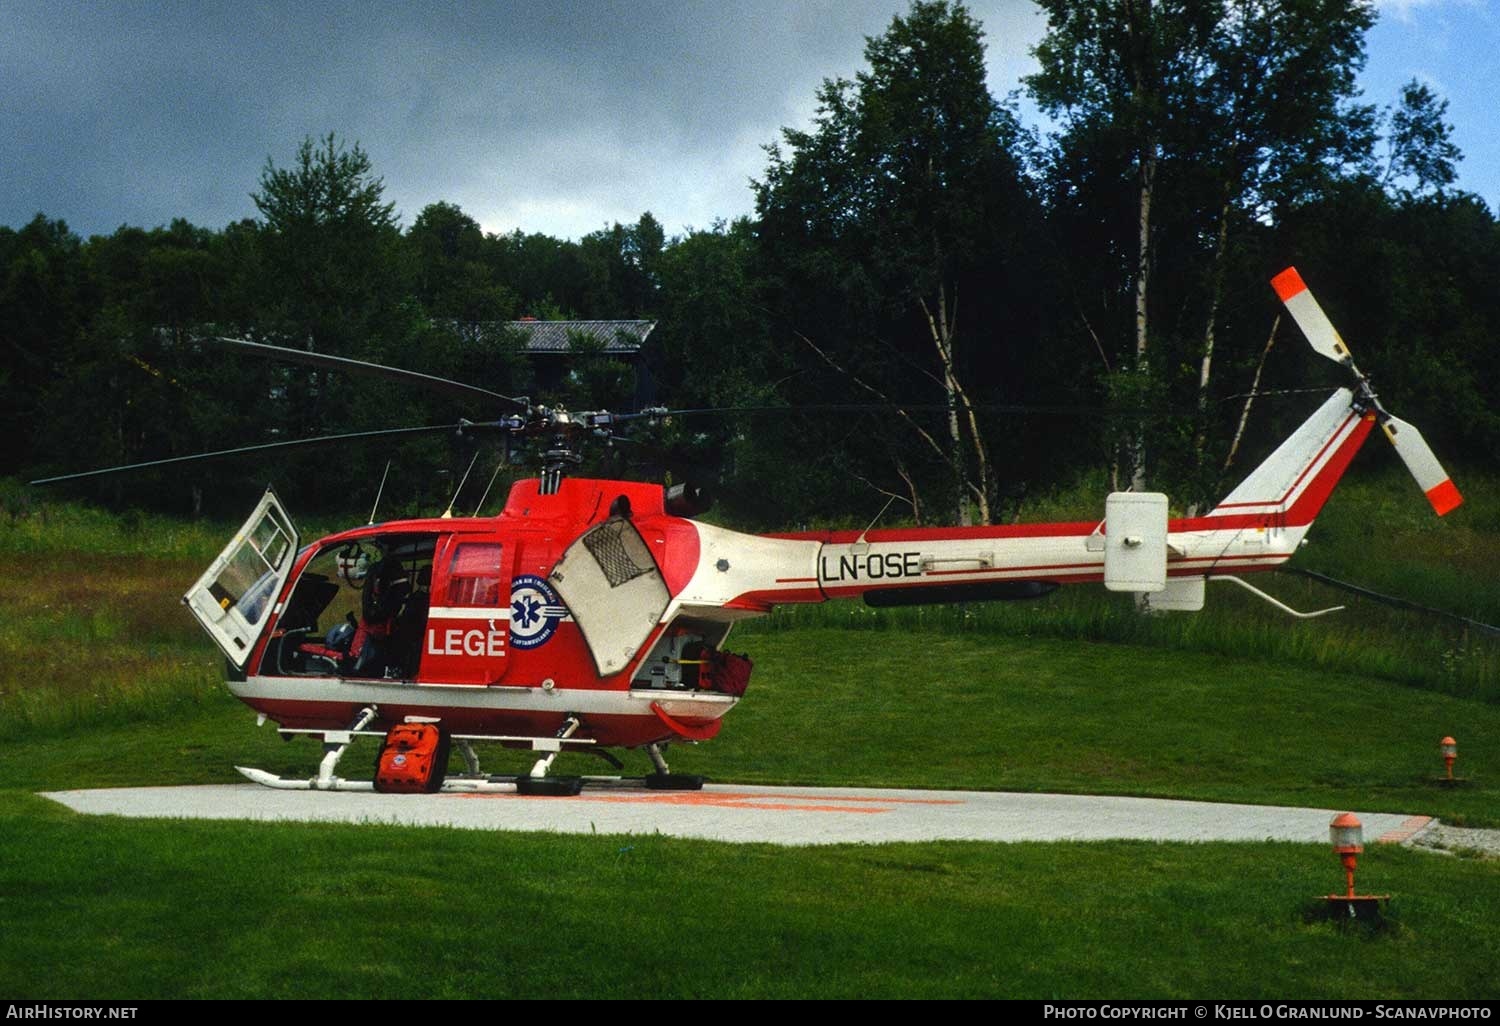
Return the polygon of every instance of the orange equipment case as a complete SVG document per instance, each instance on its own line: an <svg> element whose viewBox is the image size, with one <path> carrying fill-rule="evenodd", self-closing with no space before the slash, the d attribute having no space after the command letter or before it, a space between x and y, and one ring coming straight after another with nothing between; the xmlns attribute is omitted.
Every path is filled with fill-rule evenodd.
<svg viewBox="0 0 1500 1026"><path fill-rule="evenodd" d="M451 740L435 724L398 724L388 731L377 758L374 789L384 793L431 793L439 790L445 777Z"/></svg>

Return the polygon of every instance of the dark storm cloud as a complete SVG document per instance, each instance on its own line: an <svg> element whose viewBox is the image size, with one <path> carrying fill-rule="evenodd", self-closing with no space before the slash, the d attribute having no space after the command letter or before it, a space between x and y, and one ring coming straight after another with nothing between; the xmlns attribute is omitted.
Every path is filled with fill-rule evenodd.
<svg viewBox="0 0 1500 1026"><path fill-rule="evenodd" d="M531 229L572 236L650 209L673 231L750 211L747 179L764 168L761 148L785 125L805 125L821 78L857 71L866 35L879 33L906 4L897 0L742 0L728 3L290 4L6 4L0 11L0 72L5 80L0 130L0 223L18 225L40 210L85 233L108 232L122 223L152 226L179 216L212 228L256 213L249 197L268 156L284 166L302 138L334 132L365 147L407 222L428 202L456 201L491 230ZM993 88L1009 90L1040 30L1039 18L1023 0L994 0L973 6L990 34Z"/></svg>

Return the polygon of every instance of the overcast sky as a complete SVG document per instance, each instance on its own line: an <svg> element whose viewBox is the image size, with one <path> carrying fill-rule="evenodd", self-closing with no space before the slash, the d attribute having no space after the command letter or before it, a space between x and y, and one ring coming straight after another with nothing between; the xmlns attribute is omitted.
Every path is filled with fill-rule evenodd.
<svg viewBox="0 0 1500 1026"><path fill-rule="evenodd" d="M268 158L286 166L302 138L334 132L366 149L407 225L428 202L455 202L491 232L539 231L570 238L651 210L672 234L752 211L748 180L764 170L763 145L777 139L781 126L806 126L820 80L860 69L865 36L881 33L906 0L520 0L473 4L128 2L0 1L0 224L19 227L40 210L83 234L108 233L123 223L153 228L178 216L212 229L256 213L249 197ZM1388 104L1403 81L1418 76L1450 100L1456 141L1466 154L1459 184L1496 205L1500 198L1500 150L1496 98L1500 93L1500 15L1493 0L1379 0L1383 18L1370 37L1365 100ZM987 31L991 89L1000 96L1016 88L1044 25L1029 0L980 0L969 5Z"/></svg>

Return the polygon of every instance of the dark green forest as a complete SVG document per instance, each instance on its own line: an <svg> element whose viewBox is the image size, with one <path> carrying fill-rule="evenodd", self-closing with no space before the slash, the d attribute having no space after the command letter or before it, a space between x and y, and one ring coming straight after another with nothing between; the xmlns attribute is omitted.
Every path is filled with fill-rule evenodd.
<svg viewBox="0 0 1500 1026"><path fill-rule="evenodd" d="M533 233L488 234L457 205L434 202L405 223L362 146L337 134L288 143L291 159L244 171L259 216L216 229L180 221L83 239L44 211L22 227L0 227L0 420L7 438L0 474L18 479L318 435L499 417L514 410L426 394L390 382L250 359L206 341L221 334L400 366L574 409L629 410L637 374L649 374L661 405L728 412L676 416L591 453L586 472L704 482L717 492L725 518L759 527L866 518L894 496L893 516L929 523L1004 521L1025 515L1028 498L1087 477L1169 491L1180 508L1212 499L1344 378L1303 344L1267 281L1296 264L1395 413L1417 425L1449 464L1493 469L1500 451L1500 368L1491 342L1500 332L1500 228L1482 199L1454 189L1457 162L1443 99L1415 81L1393 97L1361 97L1355 84L1375 9L1360 0L1039 0L1049 21L1036 75L1016 84L1051 120L1045 132L1022 123L1015 101L986 87L983 28L961 4L919 1L867 43L861 72L822 84L813 123L768 141L752 216L671 237L649 212L571 242ZM298 510L365 511L390 460L385 514L440 511L478 446L470 509L500 456L492 438L436 434L405 442L371 441L107 478L46 493L176 513L236 514L270 481ZM507 321L520 318L656 320L639 368L578 344L561 383L547 387ZM35 501L13 487L6 502Z"/></svg>

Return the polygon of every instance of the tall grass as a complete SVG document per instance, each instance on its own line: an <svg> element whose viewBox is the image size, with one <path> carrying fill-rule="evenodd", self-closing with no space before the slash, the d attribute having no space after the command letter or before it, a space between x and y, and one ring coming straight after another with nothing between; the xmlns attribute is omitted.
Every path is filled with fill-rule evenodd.
<svg viewBox="0 0 1500 1026"><path fill-rule="evenodd" d="M200 569L223 549L243 521L215 519L186 520L137 510L111 511L84 504L61 500L42 489L24 486L11 479L0 478L0 556L110 556L191 561ZM353 513L345 522L331 521L326 515L306 520L297 518L295 509L291 512L303 543L364 521ZM253 509L248 505L244 512L247 517Z"/></svg>
<svg viewBox="0 0 1500 1026"><path fill-rule="evenodd" d="M239 525L220 522L181 520L133 511L114 513L73 503L11 501L0 504L0 556L27 557L46 555L89 556L93 555L138 556L169 559L193 559L205 563L220 551Z"/></svg>
<svg viewBox="0 0 1500 1026"><path fill-rule="evenodd" d="M0 579L0 736L34 733L102 719L165 717L196 705L213 692L220 678L213 648L182 609L177 598L202 567L197 560L77 554L32 553L23 561L12 560L10 573Z"/></svg>
<svg viewBox="0 0 1500 1026"><path fill-rule="evenodd" d="M1500 477L1475 473L1457 474L1466 502L1445 517L1435 517L1401 467L1355 476L1340 486L1310 533L1308 546L1294 558L1293 564L1413 601L1493 624L1500 624Z"/></svg>
<svg viewBox="0 0 1500 1026"><path fill-rule="evenodd" d="M953 633L1072 640L1182 649L1236 658L1276 660L1324 670L1346 672L1426 688L1459 697L1500 703L1500 643L1417 613L1392 611L1302 581L1279 576L1256 581L1294 606L1311 607L1349 602L1352 609L1311 621L1295 621L1222 584L1209 588L1209 608L1200 614L1139 615L1128 597L1085 588L1066 589L1038 602L879 609L848 603L783 608L763 620L748 622L739 629L746 634L824 627L933 636Z"/></svg>
<svg viewBox="0 0 1500 1026"><path fill-rule="evenodd" d="M224 679L215 661L195 660L152 665L134 661L120 661L99 677L94 692L45 685L26 687L0 694L0 739L62 733L82 725L110 722L157 722L194 713L221 697Z"/></svg>

